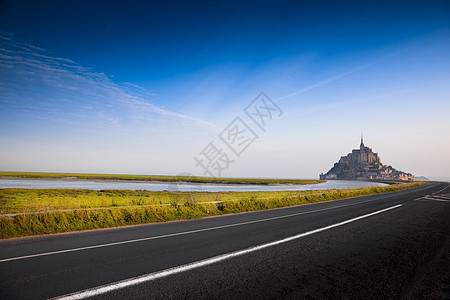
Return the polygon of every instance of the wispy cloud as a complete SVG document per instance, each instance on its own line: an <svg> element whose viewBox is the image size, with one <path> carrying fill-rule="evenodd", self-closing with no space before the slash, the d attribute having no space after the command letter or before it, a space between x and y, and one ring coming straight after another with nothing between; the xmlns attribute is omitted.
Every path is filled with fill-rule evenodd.
<svg viewBox="0 0 450 300"><path fill-rule="evenodd" d="M370 62L351 69L326 79L320 81L316 83L298 90L283 96L276 99L275 98L275 102L281 101L292 97L297 96L309 91L326 85L330 83L352 74L356 73L374 65L391 57L399 54L405 51L404 49L400 49L400 50L390 53L377 59Z"/></svg>
<svg viewBox="0 0 450 300"><path fill-rule="evenodd" d="M373 65L373 63L369 63L349 70L332 77L325 79L314 84L296 91L286 95L278 98L275 100L276 102L296 96L325 85L344 77Z"/></svg>
<svg viewBox="0 0 450 300"><path fill-rule="evenodd" d="M153 126L155 120L164 119L174 123L180 123L212 129L217 129L215 124L178 112L161 107L152 103L152 97L156 97L156 94L136 85L129 83L119 83L114 81L105 74L96 72L90 68L78 65L69 59L52 56L43 49L32 45L10 34L0 33L0 105L3 109L29 117L44 118L66 122L85 122L93 119L113 125L121 124L127 126L149 124Z"/></svg>

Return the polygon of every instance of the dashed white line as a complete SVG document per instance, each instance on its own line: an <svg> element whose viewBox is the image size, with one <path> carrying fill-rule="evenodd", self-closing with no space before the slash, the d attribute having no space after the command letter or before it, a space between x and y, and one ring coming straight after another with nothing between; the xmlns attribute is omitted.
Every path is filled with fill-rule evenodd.
<svg viewBox="0 0 450 300"><path fill-rule="evenodd" d="M109 284L62 296L54 298L52 299L62 299L66 300L73 299L82 299L107 293L116 290L165 277L220 262L232 258L240 256L267 248L285 243L307 236L327 230L353 222L378 214L403 206L400 204L388 208L377 211L341 222L289 237L279 240L252 247L246 249L225 254L206 259L172 268L121 281Z"/></svg>

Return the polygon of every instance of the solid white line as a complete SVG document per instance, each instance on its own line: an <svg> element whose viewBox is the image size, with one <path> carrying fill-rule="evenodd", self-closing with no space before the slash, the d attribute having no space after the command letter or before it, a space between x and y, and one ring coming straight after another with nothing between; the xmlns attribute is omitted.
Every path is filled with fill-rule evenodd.
<svg viewBox="0 0 450 300"><path fill-rule="evenodd" d="M307 236L317 233L340 226L391 210L403 206L400 204L371 213L357 217L348 220L324 227L275 241L229 253L191 263L168 269L136 277L113 283L58 297L51 299L81 299L107 293L116 290L132 286L138 284L150 281L198 268L220 262L232 258L267 248L285 243Z"/></svg>
<svg viewBox="0 0 450 300"><path fill-rule="evenodd" d="M0 263L9 261L25 259L43 256L86 250L118 245L139 242L157 239L189 234L202 232L226 228L245 225L263 222L285 218L306 214L344 207L359 204L366 202L375 201L374 199L366 201L342 205L305 212L297 213L274 217L244 222L232 224L218 226L194 230L163 235L130 240L109 243L90 246L68 249L42 253L28 255L3 259L0 260Z"/></svg>
<svg viewBox="0 0 450 300"><path fill-rule="evenodd" d="M305 212L295 213L281 216L262 219L232 224L206 228L182 232L174 233L163 235L129 240L82 247L54 251L21 256L9 258L0 259L0 263L2 263L10 261L26 259L44 256L66 253L113 246L138 242L170 237L202 232L214 230L257 223L280 219L301 215L334 209L350 206L376 201L393 196L392 194L388 194L383 197L378 197L375 199L368 200L336 206ZM396 195L409 193L414 191L409 190L399 191ZM351 198L344 198L342 199L332 200L334 201L341 201ZM285 207L279 209L287 209L293 207ZM316 204L327 203L325 202L313 203Z"/></svg>

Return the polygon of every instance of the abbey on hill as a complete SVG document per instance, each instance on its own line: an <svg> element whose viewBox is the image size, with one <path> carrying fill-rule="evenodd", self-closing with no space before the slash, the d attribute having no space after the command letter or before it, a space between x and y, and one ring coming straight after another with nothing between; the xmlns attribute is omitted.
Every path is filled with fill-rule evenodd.
<svg viewBox="0 0 450 300"><path fill-rule="evenodd" d="M412 174L399 171L390 166L383 165L378 154L373 152L372 149L364 145L362 135L361 138L360 149L355 149L350 153L345 156L342 156L326 174L320 174L320 179L323 180L329 179L352 180L392 180L413 181L414 177Z"/></svg>

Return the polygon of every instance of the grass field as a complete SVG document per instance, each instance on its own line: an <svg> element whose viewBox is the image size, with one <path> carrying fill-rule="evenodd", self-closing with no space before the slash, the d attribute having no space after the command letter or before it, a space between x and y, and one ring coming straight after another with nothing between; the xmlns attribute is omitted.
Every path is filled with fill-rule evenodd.
<svg viewBox="0 0 450 300"><path fill-rule="evenodd" d="M0 189L0 239L24 236L65 232L72 231L177 220L268 209L319 202L404 189L427 184L427 182L413 182L380 187L340 190L305 191L261 192L165 192L114 190L96 191L86 190L52 189L45 190L35 189Z"/></svg>
<svg viewBox="0 0 450 300"><path fill-rule="evenodd" d="M151 181L162 182L181 182L204 183L237 184L256 184L260 185L279 184L296 184L300 185L307 184L314 184L324 182L324 180L313 180L291 179L267 179L245 178L218 178L186 176L171 176L149 175L125 175L103 174L92 174L70 173L23 172L8 172L0 171L0 177L29 178L56 179L72 178L73 179L90 179L113 180Z"/></svg>

